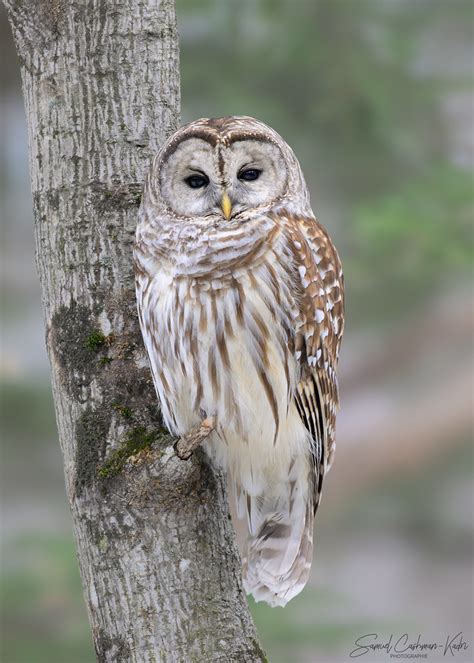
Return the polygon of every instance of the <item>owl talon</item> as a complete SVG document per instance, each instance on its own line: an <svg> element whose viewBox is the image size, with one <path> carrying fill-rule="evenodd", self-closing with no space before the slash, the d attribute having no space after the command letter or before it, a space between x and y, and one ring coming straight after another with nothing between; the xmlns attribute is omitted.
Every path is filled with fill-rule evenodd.
<svg viewBox="0 0 474 663"><path fill-rule="evenodd" d="M215 428L215 417L208 417L184 435L175 443L174 447L176 455L182 460L188 460L196 449L201 445Z"/></svg>

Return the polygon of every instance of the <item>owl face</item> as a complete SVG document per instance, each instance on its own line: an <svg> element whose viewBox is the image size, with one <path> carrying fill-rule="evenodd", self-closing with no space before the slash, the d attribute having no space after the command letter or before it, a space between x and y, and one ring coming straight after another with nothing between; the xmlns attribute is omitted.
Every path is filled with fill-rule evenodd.
<svg viewBox="0 0 474 663"><path fill-rule="evenodd" d="M198 120L184 127L174 134L164 146L154 163L149 184L152 191L155 206L176 220L189 220L226 225L246 218L249 213L268 210L292 192L301 193L306 190L298 163L291 150L278 134L261 122L247 117L229 117L225 118Z"/></svg>
<svg viewBox="0 0 474 663"><path fill-rule="evenodd" d="M179 216L188 217L219 217L224 221L236 218L250 209L271 205L284 194L288 181L286 165L280 149L270 142L251 139L237 140L228 145L222 144L213 145L201 138L190 137L181 142L163 165L160 175L160 185L163 198L168 207Z"/></svg>

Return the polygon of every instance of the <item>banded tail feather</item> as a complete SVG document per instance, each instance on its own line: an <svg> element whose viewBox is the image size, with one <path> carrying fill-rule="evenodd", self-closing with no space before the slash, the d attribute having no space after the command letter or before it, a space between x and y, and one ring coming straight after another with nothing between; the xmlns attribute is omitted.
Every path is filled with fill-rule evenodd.
<svg viewBox="0 0 474 663"><path fill-rule="evenodd" d="M262 494L250 495L236 486L238 516L247 520L248 535L243 554L243 585L247 593L252 594L256 601L266 601L271 607L284 606L302 590L307 582L310 572L313 549L313 532L315 499L314 482L314 469L310 467L310 460L294 458L287 476L273 483L270 479Z"/></svg>

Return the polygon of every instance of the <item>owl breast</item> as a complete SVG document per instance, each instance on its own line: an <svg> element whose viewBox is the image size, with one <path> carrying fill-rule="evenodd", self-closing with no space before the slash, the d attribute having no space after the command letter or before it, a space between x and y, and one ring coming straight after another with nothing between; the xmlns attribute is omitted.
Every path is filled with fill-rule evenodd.
<svg viewBox="0 0 474 663"><path fill-rule="evenodd" d="M144 338L152 364L152 370L165 421L170 430L177 435L185 434L206 416L215 416L216 430L208 443L208 449L221 464L240 477L243 489L251 495L258 494L271 475L286 476L292 457L307 450L307 432L298 415L292 398L297 378L297 372L293 342L294 318L297 314L297 305L288 285L289 258L277 229L273 229L248 246L248 250L238 251L238 241L233 237L222 238L221 247L214 241L208 242L206 252L188 250L185 260L170 262L158 269L142 292L139 307Z"/></svg>

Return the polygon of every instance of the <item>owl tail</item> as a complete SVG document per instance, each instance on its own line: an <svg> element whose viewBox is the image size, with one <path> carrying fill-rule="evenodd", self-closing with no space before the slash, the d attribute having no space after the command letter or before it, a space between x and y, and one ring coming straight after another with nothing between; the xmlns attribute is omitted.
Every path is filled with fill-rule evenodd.
<svg viewBox="0 0 474 663"><path fill-rule="evenodd" d="M243 584L246 592L252 594L256 601L266 601L271 607L284 606L303 589L309 577L312 559L314 514L312 481L307 477L307 469L302 473L298 471L298 463L294 462L284 481L274 486L267 486L261 495L252 496L242 490L237 492L238 513L240 517L246 516L248 525L249 535L243 554Z"/></svg>

